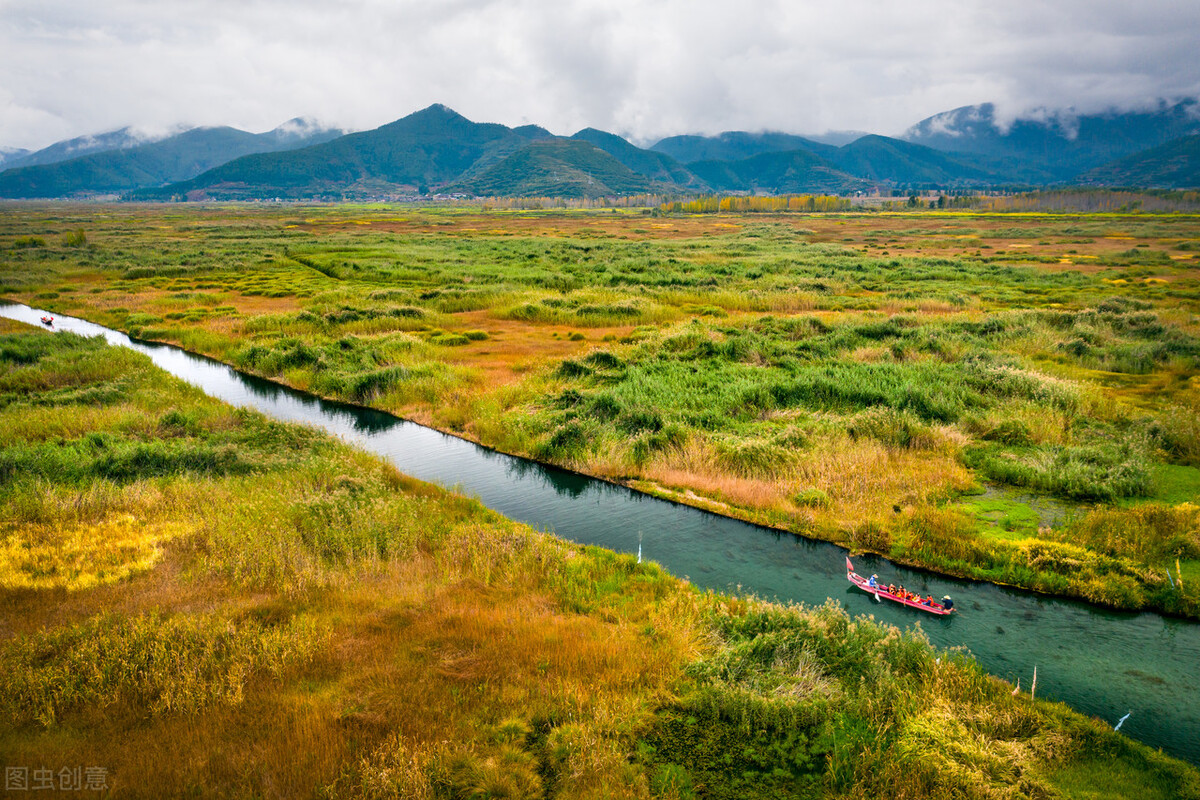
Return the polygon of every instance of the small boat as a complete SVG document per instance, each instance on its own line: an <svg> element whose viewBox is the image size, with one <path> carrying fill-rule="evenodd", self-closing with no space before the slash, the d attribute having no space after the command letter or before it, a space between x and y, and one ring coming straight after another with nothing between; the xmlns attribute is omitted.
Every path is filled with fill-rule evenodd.
<svg viewBox="0 0 1200 800"><path fill-rule="evenodd" d="M52 326L54 321L52 317L46 316L42 316L41 321L44 325L48 326Z"/></svg>
<svg viewBox="0 0 1200 800"><path fill-rule="evenodd" d="M872 586L869 578L864 578L856 573L848 556L846 562L848 580L853 584L864 591L875 596L877 600L884 599L940 616L950 615L954 610L952 600L946 595L941 603L934 601L909 599L889 592L886 586L878 585Z"/></svg>

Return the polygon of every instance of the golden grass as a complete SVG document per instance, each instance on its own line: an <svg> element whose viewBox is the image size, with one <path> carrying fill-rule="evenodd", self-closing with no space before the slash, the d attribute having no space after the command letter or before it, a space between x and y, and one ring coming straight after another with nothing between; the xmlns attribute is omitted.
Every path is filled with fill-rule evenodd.
<svg viewBox="0 0 1200 800"><path fill-rule="evenodd" d="M39 589L62 588L73 590L87 589L99 584L116 582L152 568L162 559L164 541L188 533L173 526L142 522L127 514L96 523L73 526L23 526L5 532L0 540L0 589Z"/></svg>
<svg viewBox="0 0 1200 800"><path fill-rule="evenodd" d="M688 493L741 509L760 519L772 512L780 512L801 530L851 531L865 521L879 521L890 529L895 505L904 508L926 506L969 488L974 483L970 472L955 459L955 448L947 436L945 443L932 450L890 448L872 440L837 437L797 454L795 465L778 478L735 477L722 468L711 446L693 439L682 450L652 462L636 477L674 490L682 501L689 502ZM807 489L817 489L829 496L828 506L820 507L796 502L797 495Z"/></svg>

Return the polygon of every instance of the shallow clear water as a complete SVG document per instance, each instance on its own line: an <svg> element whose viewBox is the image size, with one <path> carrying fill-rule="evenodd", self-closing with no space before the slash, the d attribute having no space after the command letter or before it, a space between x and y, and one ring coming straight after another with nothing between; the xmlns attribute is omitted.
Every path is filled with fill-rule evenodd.
<svg viewBox="0 0 1200 800"><path fill-rule="evenodd" d="M845 549L667 502L583 476L498 453L384 413L324 400L237 372L225 365L169 346L132 341L125 335L85 321L56 316L54 329L103 336L111 343L146 353L157 365L228 403L255 408L273 418L314 425L391 461L404 473L470 494L498 512L570 540L635 553L641 543L643 556L705 588L752 592L762 597L816 604L835 597L853 614L872 614L879 620L905 627L918 622L937 647L965 646L990 673L1028 686L1036 664L1039 696L1058 700L1112 723L1132 711L1121 732L1200 765L1200 625L1149 613L1123 613L982 583L960 581L896 566L872 555L855 559L856 570L937 597L952 595L960 612L943 619L888 603L880 604L845 581ZM37 325L44 312L19 305L0 305L0 316Z"/></svg>

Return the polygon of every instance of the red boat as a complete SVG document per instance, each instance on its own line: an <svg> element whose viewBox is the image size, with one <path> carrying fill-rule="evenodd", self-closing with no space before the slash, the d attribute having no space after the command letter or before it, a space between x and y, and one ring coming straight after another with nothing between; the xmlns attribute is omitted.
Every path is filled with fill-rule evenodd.
<svg viewBox="0 0 1200 800"><path fill-rule="evenodd" d="M888 587L881 585L872 585L869 578L864 578L856 573L848 556L846 562L848 580L857 587L875 596L877 600L884 599L940 616L950 615L954 610L953 604L948 595L944 597L942 603L930 600L912 599L898 595L889 592Z"/></svg>
<svg viewBox="0 0 1200 800"><path fill-rule="evenodd" d="M42 315L41 320L42 323L48 326L53 326L53 317L43 316Z"/></svg>

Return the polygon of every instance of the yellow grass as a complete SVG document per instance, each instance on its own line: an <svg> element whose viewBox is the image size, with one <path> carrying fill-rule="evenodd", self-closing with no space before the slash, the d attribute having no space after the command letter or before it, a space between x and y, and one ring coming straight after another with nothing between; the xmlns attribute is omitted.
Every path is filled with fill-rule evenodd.
<svg viewBox="0 0 1200 800"><path fill-rule="evenodd" d="M162 543L188 532L177 527L158 523L144 523L127 514L95 523L72 526L61 524L32 526L27 525L5 532L0 540L0 589L59 589L78 590L123 580L134 574L152 569L163 557Z"/></svg>

